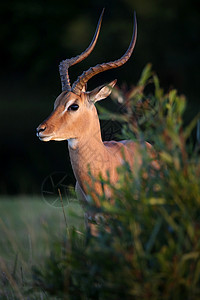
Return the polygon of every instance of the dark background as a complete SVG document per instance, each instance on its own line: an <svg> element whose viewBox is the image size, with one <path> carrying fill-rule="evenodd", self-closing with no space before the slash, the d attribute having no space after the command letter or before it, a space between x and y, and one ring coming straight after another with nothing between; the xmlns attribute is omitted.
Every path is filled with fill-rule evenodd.
<svg viewBox="0 0 200 300"><path fill-rule="evenodd" d="M101 32L97 44L92 54L86 60L70 69L71 81L75 80L80 73L95 64L119 58L127 49L132 33L133 13L136 9L138 24L138 38L134 53L129 61L121 68L109 71L94 78L89 82L89 90L107 81L117 78L119 87L125 82L129 88L136 83L146 63L151 62L160 79L162 85L166 91L170 88L174 87L187 96L188 104L185 116L186 121L190 120L200 109L199 93L200 68L200 26L199 1L169 0L96 0L72 1L62 0L36 1L31 0L13 1L1 1L0 8L0 42L1 65L0 72L0 118L1 122L0 141L0 168L1 172L0 189L0 194L31 194L40 193L41 185L45 177L52 172L59 171L66 171L73 178L70 166L66 142L41 143L35 135L35 129L51 112L55 98L61 91L58 67L60 61L80 53L88 46L94 33L98 18L103 7L106 7Z"/></svg>

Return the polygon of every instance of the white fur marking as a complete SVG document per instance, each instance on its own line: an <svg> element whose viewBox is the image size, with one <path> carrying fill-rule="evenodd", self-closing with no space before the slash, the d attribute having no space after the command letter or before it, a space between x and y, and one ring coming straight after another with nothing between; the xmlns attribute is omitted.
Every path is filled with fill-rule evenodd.
<svg viewBox="0 0 200 300"><path fill-rule="evenodd" d="M68 110L69 106L73 104L74 102L74 100L70 100L66 105L64 110L63 110L62 114L66 112Z"/></svg>
<svg viewBox="0 0 200 300"><path fill-rule="evenodd" d="M68 146L72 148L73 149L75 149L78 143L78 140L75 138L71 138L69 139L68 140Z"/></svg>

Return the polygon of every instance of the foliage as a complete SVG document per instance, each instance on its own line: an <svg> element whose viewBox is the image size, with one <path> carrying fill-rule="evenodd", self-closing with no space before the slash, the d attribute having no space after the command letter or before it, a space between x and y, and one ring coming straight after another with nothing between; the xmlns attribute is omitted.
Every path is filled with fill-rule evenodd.
<svg viewBox="0 0 200 300"><path fill-rule="evenodd" d="M193 121L184 129L182 117L186 104L184 96L178 96L176 90L171 90L166 95L160 87L158 78L151 70L151 66L147 64L137 85L128 93L115 90L114 98L119 99L124 98L121 106L123 114L112 114L104 111L103 117L119 120L123 120L122 135L137 142L142 159L142 164L134 166L137 171L133 173L126 162L119 169L119 182L113 187L108 180L99 179L102 183L111 186L113 194L112 199L107 199L105 195L99 197L101 202L101 209L97 208L91 198L90 209L100 214L97 224L98 234L94 237L88 229L85 241L74 228L62 243L57 243L51 254L46 260L45 267L40 271L38 267L33 270L35 286L47 292L63 299L192 299L199 299L200 294L200 168L198 150L189 139L197 120ZM152 159L148 153L144 141L150 141L154 146L156 158L159 163L160 169L154 168Z"/></svg>

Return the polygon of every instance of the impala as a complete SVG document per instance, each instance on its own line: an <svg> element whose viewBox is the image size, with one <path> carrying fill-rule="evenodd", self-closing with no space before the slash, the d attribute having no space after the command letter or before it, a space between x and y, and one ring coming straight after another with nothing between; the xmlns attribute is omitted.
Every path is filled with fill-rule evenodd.
<svg viewBox="0 0 200 300"><path fill-rule="evenodd" d="M48 141L53 140L58 141L67 140L70 158L73 170L76 180L76 192L79 199L87 202L88 188L92 187L93 193L93 197L97 205L100 205L98 197L102 192L102 185L98 182L94 182L92 178L99 178L100 173L103 178L106 178L109 171L111 183L116 183L118 179L117 167L123 164L125 158L133 168L141 161L137 148L137 143L126 140L117 142L115 141L102 141L99 120L95 106L95 102L104 99L110 95L116 83L116 80L90 91L86 90L88 80L101 72L122 66L130 57L133 51L136 41L137 29L136 17L134 13L134 25L132 38L128 49L124 55L119 59L106 63L98 64L84 72L78 78L71 87L68 72L69 67L80 62L88 56L92 51L97 41L102 21L103 12L102 10L93 39L88 48L78 56L65 60L60 63L59 68L62 86L62 92L55 101L54 105L54 109L50 116L37 127L37 135L41 141ZM111 193L108 187L105 187L106 194L110 197ZM152 147L146 142L147 148Z"/></svg>

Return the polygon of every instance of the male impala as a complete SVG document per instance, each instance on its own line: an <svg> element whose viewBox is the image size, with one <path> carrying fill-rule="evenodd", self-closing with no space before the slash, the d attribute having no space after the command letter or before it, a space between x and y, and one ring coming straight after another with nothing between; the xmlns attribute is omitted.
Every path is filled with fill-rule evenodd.
<svg viewBox="0 0 200 300"><path fill-rule="evenodd" d="M91 177L88 173L89 168L92 176L98 178L100 173L105 179L109 171L111 183L115 183L118 179L118 175L116 168L122 164L125 157L132 167L136 161L140 160L137 151L137 145L131 141L119 141L121 142L112 141L102 142L99 120L95 106L95 102L107 98L117 81L115 80L106 85L101 86L89 92L85 90L88 80L101 72L122 66L130 57L133 51L136 42L137 30L136 16L134 14L134 26L132 38L128 49L124 55L119 59L108 63L103 63L90 68L86 71L75 81L71 88L68 72L69 67L76 64L86 58L92 51L96 43L99 33L101 25L103 13L102 12L92 41L88 48L78 56L62 61L59 66L59 70L62 84L62 92L55 101L54 105L54 109L50 116L37 128L37 135L41 141L45 141L56 140L54 141L68 140L69 153L73 171L77 181L76 186L76 190L78 198L87 202L88 186L93 188L93 196L97 204L100 205L97 195L102 193L102 187L100 183L96 183L92 186L93 182ZM106 192L109 196L110 192L107 187Z"/></svg>

